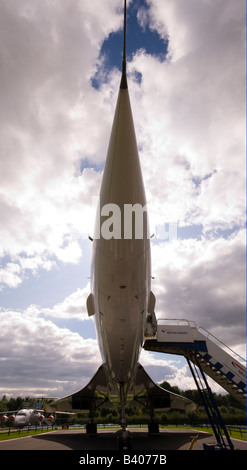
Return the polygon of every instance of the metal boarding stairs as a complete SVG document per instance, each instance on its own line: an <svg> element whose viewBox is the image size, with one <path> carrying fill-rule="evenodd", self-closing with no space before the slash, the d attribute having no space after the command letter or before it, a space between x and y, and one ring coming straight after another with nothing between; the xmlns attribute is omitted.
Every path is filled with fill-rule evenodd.
<svg viewBox="0 0 247 470"><path fill-rule="evenodd" d="M212 393L206 376L210 377L240 402L243 407L246 408L246 361L211 334L202 328L197 328L195 323L187 320L175 319L168 320L160 319L157 322L157 330L155 336L146 338L143 347L147 350L179 355L183 355L187 360L189 367L198 389L217 442L216 448L233 450L233 445L229 436L223 420Z"/></svg>

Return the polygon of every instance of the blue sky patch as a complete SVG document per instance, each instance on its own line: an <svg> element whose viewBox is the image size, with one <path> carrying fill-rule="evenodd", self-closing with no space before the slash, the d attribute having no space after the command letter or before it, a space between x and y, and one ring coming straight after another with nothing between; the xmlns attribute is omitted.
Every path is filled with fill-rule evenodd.
<svg viewBox="0 0 247 470"><path fill-rule="evenodd" d="M154 56L158 56L162 61L165 60L167 53L168 41L164 41L155 30L153 30L149 27L148 6L145 0L140 0L129 6L127 21L127 40L126 47L127 61L130 61L137 50L144 49L146 53ZM108 71L115 67L121 70L122 63L123 43L123 31L119 29L119 31L111 33L103 43L100 53L99 58L104 58L104 65L106 73L102 75L102 63L100 69L91 80L93 87L98 89L102 83L102 76L107 80L107 71ZM137 15L140 8L145 7L147 22L143 28L138 21ZM136 79L140 84L141 80L141 74L136 73Z"/></svg>

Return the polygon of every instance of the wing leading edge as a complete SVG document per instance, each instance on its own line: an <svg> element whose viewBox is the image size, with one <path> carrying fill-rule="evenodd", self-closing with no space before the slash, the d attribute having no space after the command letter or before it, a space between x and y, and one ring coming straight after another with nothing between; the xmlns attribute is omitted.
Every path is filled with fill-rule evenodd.
<svg viewBox="0 0 247 470"><path fill-rule="evenodd" d="M106 366L102 364L97 371L89 383L85 387L71 395L57 400L49 404L46 411L53 412L71 412L90 411L91 416L94 410L101 407L109 408L113 408L117 401L117 397L108 379ZM196 410L196 404L190 400L184 397L166 390L159 386L151 379L142 366L138 362L134 383L129 389L127 400L128 406L135 407L144 407L152 413L154 411L168 411L172 409L183 410Z"/></svg>

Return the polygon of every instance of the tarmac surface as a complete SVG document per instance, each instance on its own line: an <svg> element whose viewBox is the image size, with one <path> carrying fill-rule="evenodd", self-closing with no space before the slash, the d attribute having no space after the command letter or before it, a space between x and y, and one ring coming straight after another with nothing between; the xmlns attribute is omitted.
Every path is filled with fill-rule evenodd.
<svg viewBox="0 0 247 470"><path fill-rule="evenodd" d="M43 451L54 450L63 451L68 450L83 451L105 451L118 449L118 439L119 432L111 429L99 429L97 436L88 437L84 430L68 430L56 431L14 439L4 441L0 441L0 450L14 451L15 450ZM193 451L204 450L204 444L215 445L216 441L214 435L204 432L200 432L196 430L191 430L161 429L158 435L149 435L147 429L135 428L137 429L131 429L130 433L132 445L132 449L138 451L150 451L191 450ZM244 441L232 439L234 450L247 450L247 443Z"/></svg>

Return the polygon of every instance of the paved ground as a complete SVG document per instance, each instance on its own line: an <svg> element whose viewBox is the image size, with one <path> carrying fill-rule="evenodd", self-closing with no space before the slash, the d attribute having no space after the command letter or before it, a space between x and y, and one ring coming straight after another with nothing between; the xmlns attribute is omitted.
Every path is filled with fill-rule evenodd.
<svg viewBox="0 0 247 470"><path fill-rule="evenodd" d="M92 451L99 450L117 450L117 432L112 430L99 430L97 437L87 437L84 431L65 430L50 432L45 434L0 442L0 451L3 450L62 450ZM167 430L161 429L159 435L153 436L149 436L146 429L132 429L131 435L133 450L140 451L151 451L160 450L164 451L175 450L188 450L193 438L198 437L193 446L192 450L204 450L203 444L215 444L215 437L207 433L202 433L195 430ZM244 441L236 440L232 440L235 450L247 450L247 445Z"/></svg>

